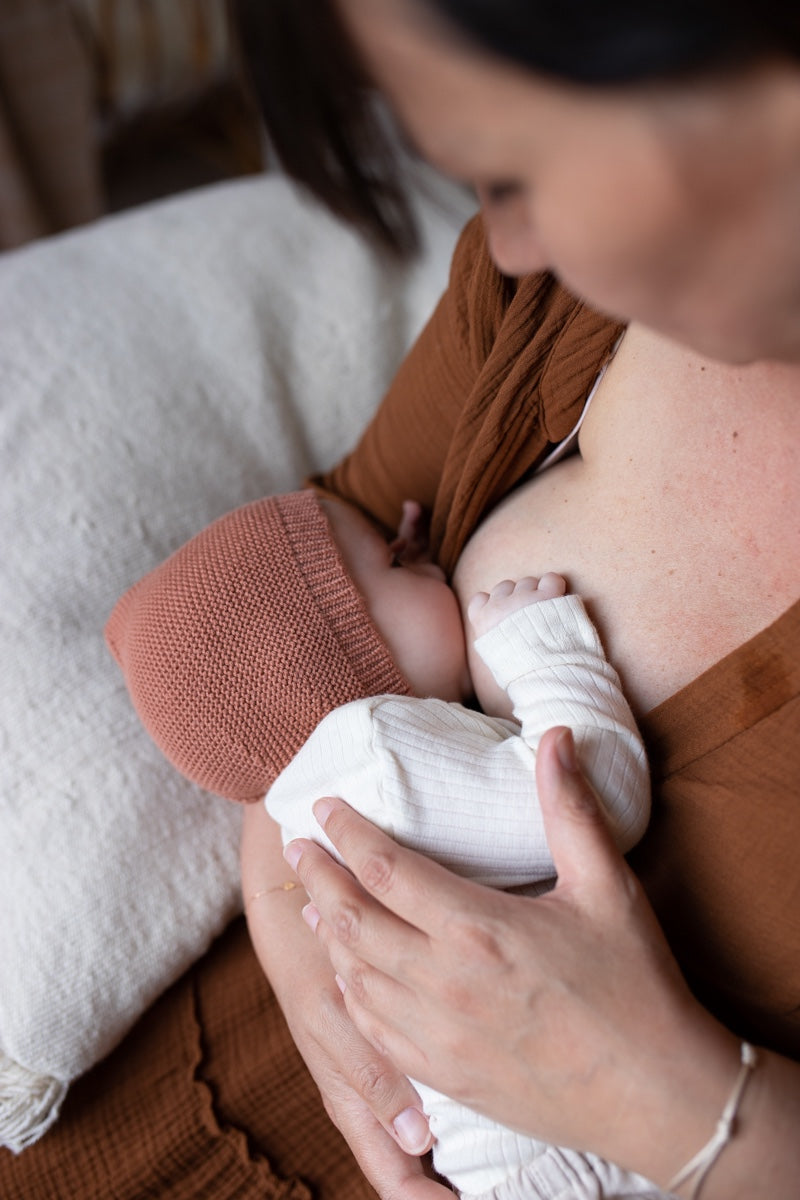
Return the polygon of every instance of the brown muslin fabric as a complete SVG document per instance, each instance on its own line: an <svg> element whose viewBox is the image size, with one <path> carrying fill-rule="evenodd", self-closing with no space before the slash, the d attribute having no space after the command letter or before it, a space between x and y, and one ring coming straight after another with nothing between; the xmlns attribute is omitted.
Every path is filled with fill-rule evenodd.
<svg viewBox="0 0 800 1200"><path fill-rule="evenodd" d="M532 276L518 283L500 275L489 259L479 217L466 227L454 257L449 287L428 325L401 366L388 393L353 453L331 472L314 481L333 494L349 499L380 519L389 530L396 529L403 500L412 496L431 511L431 545L439 562L450 574L463 546L483 516L536 465L546 452L572 431L599 368L609 356L625 326L604 317L570 295L549 275Z"/></svg>
<svg viewBox="0 0 800 1200"><path fill-rule="evenodd" d="M295 1054L271 993L238 925L146 1017L117 1051L71 1091L56 1129L16 1160L0 1155L0 1195L104 1200L108 1197L270 1197L296 1194L266 1190L261 1178L272 1168L274 1188L302 1177L316 1200L358 1200L372 1195L340 1140L326 1124L314 1087ZM702 997L734 1028L789 1055L800 1056L800 875L795 864L800 808L800 604L766 630L653 711L643 723L654 780L654 821L633 858L679 959ZM591 383L622 328L585 307L546 276L513 284L492 268L478 221L466 229L454 258L450 287L356 450L315 485L358 504L393 529L403 500L412 495L433 509L433 538L442 563L450 568L483 513L514 486L574 424ZM237 1175L218 1190L197 1190L198 1154L209 1155L209 1168L238 1155ZM186 1078L191 1075L207 1085L205 1117L200 1121ZM235 1155L212 1130L215 1122L239 1147ZM186 1064L171 1065L181 1045Z"/></svg>
<svg viewBox="0 0 800 1200"><path fill-rule="evenodd" d="M800 873L796 861L800 831L800 603L796 603L774 623L639 721L650 756L654 799L651 828L629 859L644 885L687 977L706 1004L743 1036L800 1060Z"/></svg>
<svg viewBox="0 0 800 1200"><path fill-rule="evenodd" d="M112 1055L71 1088L57 1125L40 1141L15 1158L8 1150L0 1150L0 1195L5 1200L141 1200L145 1197L193 1200L376 1200L343 1140L330 1121L286 1029L284 1019L250 947L244 920L237 920L206 956L151 1008Z"/></svg>
<svg viewBox="0 0 800 1200"><path fill-rule="evenodd" d="M261 799L326 714L351 700L383 693L409 694L409 689L344 566L316 493L306 490L246 504L213 522L137 583L118 601L106 626L106 640L120 666L136 710L148 732L177 769L200 786L232 800L251 802Z"/></svg>

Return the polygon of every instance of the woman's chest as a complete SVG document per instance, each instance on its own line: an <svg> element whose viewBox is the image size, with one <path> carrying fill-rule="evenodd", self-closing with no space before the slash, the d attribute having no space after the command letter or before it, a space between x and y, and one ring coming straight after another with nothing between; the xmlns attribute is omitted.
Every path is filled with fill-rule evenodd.
<svg viewBox="0 0 800 1200"><path fill-rule="evenodd" d="M480 526L463 551L453 580L462 602L504 578L558 570L585 600L636 713L647 712L777 618L800 595L800 474L795 467L800 403L759 405L747 391L730 387L730 368L704 368L680 358L649 371L633 356L614 364L591 407L581 434L581 452L535 477L508 496Z"/></svg>

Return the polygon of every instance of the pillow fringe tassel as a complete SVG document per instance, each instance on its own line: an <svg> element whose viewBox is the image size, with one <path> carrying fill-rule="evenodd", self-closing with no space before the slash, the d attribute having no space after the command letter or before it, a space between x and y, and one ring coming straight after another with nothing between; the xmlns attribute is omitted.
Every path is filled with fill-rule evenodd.
<svg viewBox="0 0 800 1200"><path fill-rule="evenodd" d="M57 1119L60 1108L67 1091L67 1085L54 1077L34 1073L0 1051L0 1144L18 1154L39 1139Z"/></svg>

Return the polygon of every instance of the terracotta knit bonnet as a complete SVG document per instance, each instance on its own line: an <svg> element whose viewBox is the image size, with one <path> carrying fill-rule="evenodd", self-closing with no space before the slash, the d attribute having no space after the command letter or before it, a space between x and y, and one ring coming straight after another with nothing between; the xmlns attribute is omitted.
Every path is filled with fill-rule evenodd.
<svg viewBox="0 0 800 1200"><path fill-rule="evenodd" d="M316 494L304 491L257 501L231 512L205 529L134 586L119 600L105 628L106 640L122 670L136 710L148 732L177 769L200 786L236 801L260 800L321 719L335 707L355 699L383 693L409 694L409 685L401 675L344 566Z"/></svg>

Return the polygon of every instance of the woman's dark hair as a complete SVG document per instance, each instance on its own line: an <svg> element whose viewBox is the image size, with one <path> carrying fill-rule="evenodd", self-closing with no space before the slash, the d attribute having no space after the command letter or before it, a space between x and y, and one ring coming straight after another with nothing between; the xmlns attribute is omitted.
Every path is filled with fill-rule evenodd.
<svg viewBox="0 0 800 1200"><path fill-rule="evenodd" d="M337 213L401 255L416 248L416 231L404 190L396 143L356 52L340 22L332 0L232 0L241 49L273 148L285 170ZM534 71L581 85L624 85L721 71L772 56L800 58L800 0L423 0L473 44Z"/></svg>
<svg viewBox="0 0 800 1200"><path fill-rule="evenodd" d="M800 57L800 4L792 0L537 0L425 0L482 48L541 73L579 84L620 85L670 79L728 69L768 56Z"/></svg>
<svg viewBox="0 0 800 1200"><path fill-rule="evenodd" d="M360 227L385 247L402 256L417 249L417 233L409 206L387 114L381 107L330 0L232 0L240 51L275 154L288 174L311 191L337 215Z"/></svg>

